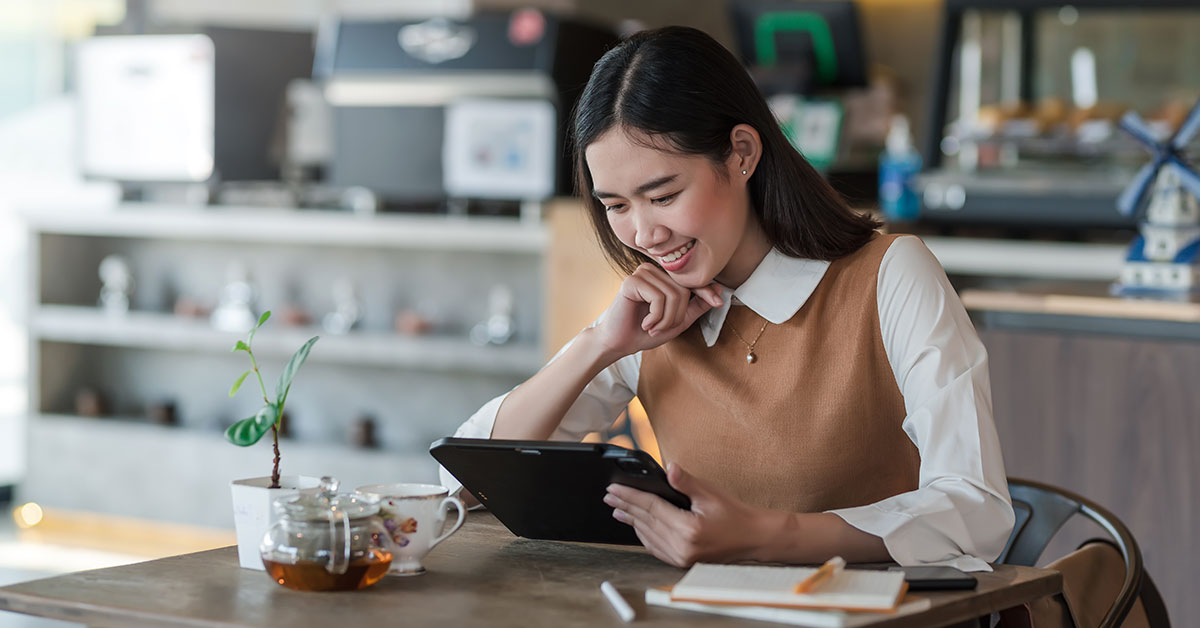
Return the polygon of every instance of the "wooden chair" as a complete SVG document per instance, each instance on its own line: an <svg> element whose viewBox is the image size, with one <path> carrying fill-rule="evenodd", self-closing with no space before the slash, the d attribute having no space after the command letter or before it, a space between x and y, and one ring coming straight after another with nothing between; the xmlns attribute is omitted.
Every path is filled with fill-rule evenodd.
<svg viewBox="0 0 1200 628"><path fill-rule="evenodd" d="M1125 565L1124 581L1119 593L1100 624L1101 628L1119 628L1140 598L1151 628L1170 628L1170 622L1160 594L1143 565L1141 553L1135 539L1126 526L1111 512L1084 497L1061 488L1029 480L1009 478L1009 488L1016 517L1014 529L1008 543L997 562L1025 566L1034 566L1053 536L1069 518L1078 514L1095 522L1111 536L1111 543L1119 550Z"/></svg>

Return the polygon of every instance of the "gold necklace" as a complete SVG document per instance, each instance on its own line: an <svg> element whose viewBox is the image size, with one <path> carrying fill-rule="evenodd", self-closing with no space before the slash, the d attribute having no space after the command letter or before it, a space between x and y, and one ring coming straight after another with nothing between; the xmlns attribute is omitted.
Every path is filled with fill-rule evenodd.
<svg viewBox="0 0 1200 628"><path fill-rule="evenodd" d="M726 321L734 335L747 347L746 364L754 364L757 360L757 356L754 352L754 348L759 339L762 335L769 321L765 320L763 324L753 341L747 342L730 322Z"/></svg>

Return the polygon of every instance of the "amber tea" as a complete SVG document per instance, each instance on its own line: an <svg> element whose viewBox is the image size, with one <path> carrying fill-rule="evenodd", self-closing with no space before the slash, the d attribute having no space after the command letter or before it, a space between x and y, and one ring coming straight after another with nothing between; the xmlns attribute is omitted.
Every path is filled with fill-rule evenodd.
<svg viewBox="0 0 1200 628"><path fill-rule="evenodd" d="M281 563L264 558L263 562L269 575L279 584L300 591L344 591L364 589L378 582L388 571L392 558L391 553L378 549L371 549L366 555L351 560L343 574L330 573L324 562L301 561L294 563Z"/></svg>

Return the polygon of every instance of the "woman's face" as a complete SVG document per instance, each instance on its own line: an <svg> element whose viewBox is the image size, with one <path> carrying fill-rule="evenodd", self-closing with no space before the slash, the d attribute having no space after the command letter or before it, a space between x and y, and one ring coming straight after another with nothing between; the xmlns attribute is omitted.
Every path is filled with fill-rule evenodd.
<svg viewBox="0 0 1200 628"><path fill-rule="evenodd" d="M659 150L632 140L624 129L617 127L606 132L586 148L585 156L593 183L593 195L604 205L609 224L620 241L654 260L680 285L690 288L703 287L715 280L728 287L737 287L749 276L769 250L770 245L750 207L746 181L749 175L741 175L745 158L735 150L725 164L715 165L704 156L678 154L665 146ZM747 172L753 173L753 159Z"/></svg>

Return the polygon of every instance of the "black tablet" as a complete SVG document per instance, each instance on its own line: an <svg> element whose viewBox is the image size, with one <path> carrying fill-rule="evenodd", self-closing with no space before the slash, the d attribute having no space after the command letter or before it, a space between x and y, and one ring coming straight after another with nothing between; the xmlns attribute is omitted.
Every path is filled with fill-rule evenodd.
<svg viewBox="0 0 1200 628"><path fill-rule="evenodd" d="M641 544L632 527L612 518L612 508L603 502L608 484L618 483L656 494L685 509L690 507L690 499L670 486L660 465L647 453L610 444L451 438L442 438L431 445L431 455L513 533L526 538L618 544Z"/></svg>

